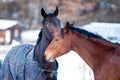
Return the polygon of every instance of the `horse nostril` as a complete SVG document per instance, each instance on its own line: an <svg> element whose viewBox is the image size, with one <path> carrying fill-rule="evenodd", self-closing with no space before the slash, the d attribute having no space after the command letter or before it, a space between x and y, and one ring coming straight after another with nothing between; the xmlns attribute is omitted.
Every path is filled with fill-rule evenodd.
<svg viewBox="0 0 120 80"><path fill-rule="evenodd" d="M46 57L46 55L44 54L45 59Z"/></svg>
<svg viewBox="0 0 120 80"><path fill-rule="evenodd" d="M49 63L51 61L51 57L48 57L47 61L48 59Z"/></svg>
<svg viewBox="0 0 120 80"><path fill-rule="evenodd" d="M44 55L46 60L49 62L53 62L55 60L53 59L51 54L48 55Z"/></svg>

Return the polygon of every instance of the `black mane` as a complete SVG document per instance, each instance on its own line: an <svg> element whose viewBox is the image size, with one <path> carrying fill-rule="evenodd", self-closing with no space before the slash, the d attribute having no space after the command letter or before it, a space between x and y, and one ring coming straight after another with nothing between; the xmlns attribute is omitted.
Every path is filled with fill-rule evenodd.
<svg viewBox="0 0 120 80"><path fill-rule="evenodd" d="M95 34L86 30L78 28L72 27L74 26L69 26L69 29L72 30L73 30L80 33L85 35L89 38L92 38L90 37L95 38L105 40L102 36Z"/></svg>
<svg viewBox="0 0 120 80"><path fill-rule="evenodd" d="M38 45L41 40L42 38L42 33L43 29L41 29L40 33L38 35L37 43Z"/></svg>

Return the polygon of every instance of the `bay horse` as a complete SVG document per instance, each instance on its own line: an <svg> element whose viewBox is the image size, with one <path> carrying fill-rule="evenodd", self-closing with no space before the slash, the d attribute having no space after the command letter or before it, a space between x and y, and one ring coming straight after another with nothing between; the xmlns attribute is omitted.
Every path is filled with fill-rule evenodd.
<svg viewBox="0 0 120 80"><path fill-rule="evenodd" d="M72 25L68 24L70 23L68 21L66 25L64 28L61 32L61 34L55 37L54 38L46 49L45 54L46 58L48 61L53 62L55 59L56 58L63 55L67 53L71 50L72 50L78 53L78 54L89 66L93 71L94 75L94 79L97 80L120 80L120 44L116 43L111 43L111 42L106 40L100 36L82 29L76 28Z"/></svg>
<svg viewBox="0 0 120 80"><path fill-rule="evenodd" d="M43 27L40 32L38 36L38 39L35 45L35 46L30 44L26 44L18 45L14 47L10 50L6 56L2 65L2 80L57 80L57 76L58 62L55 60L54 62L50 62L46 61L44 54L44 52L46 48L54 37L61 31L61 27L60 23L61 23L59 19L57 18L58 14L58 7L56 7L56 10L52 13L48 13L48 15L42 7L41 12L42 17L43 15L43 19L42 23ZM28 37L30 36L25 36Z"/></svg>

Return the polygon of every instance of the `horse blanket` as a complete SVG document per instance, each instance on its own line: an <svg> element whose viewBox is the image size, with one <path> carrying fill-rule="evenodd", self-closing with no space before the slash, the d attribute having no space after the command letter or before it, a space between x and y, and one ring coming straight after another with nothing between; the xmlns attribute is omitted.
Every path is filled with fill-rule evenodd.
<svg viewBox="0 0 120 80"><path fill-rule="evenodd" d="M18 45L14 47L10 50L5 58L5 59L2 65L2 80L47 80L44 78L46 78L42 69L40 68L42 68L33 58L34 54L33 53L34 46L30 44L21 44L23 45Z"/></svg>

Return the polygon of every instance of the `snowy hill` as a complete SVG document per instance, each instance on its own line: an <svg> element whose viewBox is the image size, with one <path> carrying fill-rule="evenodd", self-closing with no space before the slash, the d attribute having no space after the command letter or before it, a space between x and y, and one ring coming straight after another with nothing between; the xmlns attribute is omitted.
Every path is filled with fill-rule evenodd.
<svg viewBox="0 0 120 80"><path fill-rule="evenodd" d="M106 39L113 42L117 42L120 41L120 35L119 37L120 33L120 23L112 23L98 22L92 22L92 23L85 25L82 27L79 28L85 29L96 34L98 34L105 38Z"/></svg>

